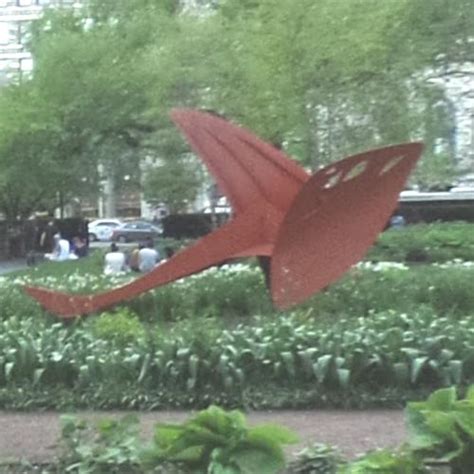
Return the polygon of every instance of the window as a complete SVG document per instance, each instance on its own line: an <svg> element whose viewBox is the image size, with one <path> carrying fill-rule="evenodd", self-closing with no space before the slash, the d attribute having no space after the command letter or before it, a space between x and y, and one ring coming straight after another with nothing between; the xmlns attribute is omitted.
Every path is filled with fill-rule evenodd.
<svg viewBox="0 0 474 474"><path fill-rule="evenodd" d="M22 59L20 63L20 68L22 72L31 72L33 69L33 60L30 58L24 58L26 59Z"/></svg>
<svg viewBox="0 0 474 474"><path fill-rule="evenodd" d="M0 22L0 45L10 44L10 27L8 23Z"/></svg>
<svg viewBox="0 0 474 474"><path fill-rule="evenodd" d="M17 0L17 5L20 6L31 6L33 4L33 0Z"/></svg>

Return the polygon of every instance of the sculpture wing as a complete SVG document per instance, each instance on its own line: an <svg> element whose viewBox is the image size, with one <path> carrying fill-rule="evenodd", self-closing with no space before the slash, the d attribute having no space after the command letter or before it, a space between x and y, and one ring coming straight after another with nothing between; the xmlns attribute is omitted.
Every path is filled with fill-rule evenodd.
<svg viewBox="0 0 474 474"><path fill-rule="evenodd" d="M271 262L271 280L273 300L278 307L285 308L301 302L339 278L354 264L361 259L383 229L397 204L399 196L410 173L421 154L423 146L419 143L411 143L373 150L341 160L317 172L302 188L285 217L279 231Z"/></svg>
<svg viewBox="0 0 474 474"><path fill-rule="evenodd" d="M309 176L304 169L282 152L258 138L250 132L210 113L187 109L174 109L171 114L172 119L182 131L192 147L206 165L232 206L237 215L254 206L272 206L285 213L289 205Z"/></svg>

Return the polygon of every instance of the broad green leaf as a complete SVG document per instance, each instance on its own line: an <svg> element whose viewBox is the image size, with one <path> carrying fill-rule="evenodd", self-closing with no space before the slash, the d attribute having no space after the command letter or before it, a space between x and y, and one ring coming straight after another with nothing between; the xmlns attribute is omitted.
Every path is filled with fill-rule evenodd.
<svg viewBox="0 0 474 474"><path fill-rule="evenodd" d="M38 368L34 370L33 379L33 385L37 385L40 381L45 371L45 368Z"/></svg>
<svg viewBox="0 0 474 474"><path fill-rule="evenodd" d="M296 375L295 362L293 354L290 352L283 352L280 354L283 360L286 369L289 375L294 378Z"/></svg>
<svg viewBox="0 0 474 474"><path fill-rule="evenodd" d="M333 356L328 354L318 358L316 363L313 366L313 370L316 377L319 383L323 383L326 379L328 375L328 372L330 368Z"/></svg>
<svg viewBox="0 0 474 474"><path fill-rule="evenodd" d="M348 388L350 380L350 370L346 369L343 369L339 368L338 370L337 368L338 381L341 387L345 389Z"/></svg>
<svg viewBox="0 0 474 474"><path fill-rule="evenodd" d="M150 354L146 354L143 361L139 376L137 382L138 383L140 384L144 379L148 372L151 362L151 356Z"/></svg>
<svg viewBox="0 0 474 474"><path fill-rule="evenodd" d="M411 381L414 385L418 380L418 379L422 372L429 359L427 356L423 356L425 357L419 357L415 358L412 362L411 371Z"/></svg>
<svg viewBox="0 0 474 474"><path fill-rule="evenodd" d="M15 364L14 362L9 362L4 365L5 378L8 380L10 380L13 368L14 368Z"/></svg>
<svg viewBox="0 0 474 474"><path fill-rule="evenodd" d="M457 399L456 390L455 386L450 388L440 389L431 394L428 398L426 402L419 402L423 404L426 409L435 410L452 410L453 406Z"/></svg>
<svg viewBox="0 0 474 474"><path fill-rule="evenodd" d="M244 448L237 449L232 452L230 457L232 461L236 463L240 469L240 474L277 474L285 465L284 460L276 457L270 452L260 449L255 449L251 447L242 447Z"/></svg>
<svg viewBox="0 0 474 474"><path fill-rule="evenodd" d="M272 442L284 444L291 444L296 443L300 440L297 435L289 429L283 426L275 424L264 424L251 428L248 432L249 436L255 436L260 437Z"/></svg>
<svg viewBox="0 0 474 474"><path fill-rule="evenodd" d="M451 360L449 363L449 367L452 383L457 384L457 385L461 383L463 375L463 365L462 361L458 360Z"/></svg>
<svg viewBox="0 0 474 474"><path fill-rule="evenodd" d="M393 363L393 368L397 382L397 383L402 384L406 384L410 379L410 373L409 368L406 362L399 362L394 364Z"/></svg>

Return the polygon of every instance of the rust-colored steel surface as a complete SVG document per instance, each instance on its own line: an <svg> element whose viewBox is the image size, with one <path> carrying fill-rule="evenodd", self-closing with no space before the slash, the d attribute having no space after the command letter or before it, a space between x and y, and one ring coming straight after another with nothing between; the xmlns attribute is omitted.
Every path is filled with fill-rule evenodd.
<svg viewBox="0 0 474 474"><path fill-rule="evenodd" d="M63 318L71 318L99 311L136 296L144 292L197 272L230 259L254 256L270 259L270 284L273 301L279 308L286 308L301 302L337 279L362 257L384 227L397 203L398 197L410 172L421 155L422 145L418 143L405 144L374 150L347 158L320 170L311 176L296 163L280 151L256 137L250 132L212 114L186 109L178 109L171 112L171 117L187 138L191 146L204 162L231 203L235 214L231 221L177 254L145 275L121 287L93 295L74 295L37 287L25 287L25 291L40 302L49 311Z"/></svg>

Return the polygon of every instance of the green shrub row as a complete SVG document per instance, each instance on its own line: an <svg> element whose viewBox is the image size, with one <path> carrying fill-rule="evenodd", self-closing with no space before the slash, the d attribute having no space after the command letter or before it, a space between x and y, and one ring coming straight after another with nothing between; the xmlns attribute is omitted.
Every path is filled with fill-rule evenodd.
<svg viewBox="0 0 474 474"><path fill-rule="evenodd" d="M420 263L443 262L459 259L466 261L474 261L474 239L473 224L460 222L421 224L407 226L400 229L391 229L381 234L376 243L370 250L366 258L367 260L380 261L416 262Z"/></svg>
<svg viewBox="0 0 474 474"><path fill-rule="evenodd" d="M333 323L319 324L305 313L276 318L265 317L255 318L251 324L223 328L221 322L214 319L201 320L199 324L185 322L168 329L157 327L144 328L136 317L127 312L103 315L80 326L64 327L61 323L51 324L45 320L12 318L0 323L0 386L9 390L22 385L36 387L68 387L77 394L88 393L89 387L116 387L119 393L126 393L128 387L133 387L156 401L170 399L167 395L182 391L187 399L213 401L212 397L222 394L239 405L243 396L263 386L277 386L284 391L308 390L320 398L333 393L347 394L348 399L352 391L375 392L389 388L402 392L408 390L424 390L453 384L464 385L474 380L474 316L464 316L455 320L437 317L430 309L422 309L409 315L393 312L377 313L364 318L342 318ZM130 401L123 400L123 406L130 406Z"/></svg>
<svg viewBox="0 0 474 474"><path fill-rule="evenodd" d="M454 317L474 312L474 294L471 283L474 273L474 264L451 263L408 267L404 265L392 263L370 263L366 262L352 269L339 281L300 306L301 310L308 311L320 319L338 317L342 315L363 316L375 311L396 310L400 312L414 312L421 305L429 307L441 317L451 313ZM151 323L168 322L206 317L217 317L231 321L259 314L279 314L273 308L260 270L256 266L237 264L207 271L203 273L146 293L123 305L139 315L140 319ZM13 280L0 280L0 319L7 319L13 316L26 317L43 314L41 308L20 289L22 284L40 284L66 291L73 289L77 291L101 291L108 287L121 284L127 277L109 279L73 274L61 279L54 277L38 280L24 277Z"/></svg>

